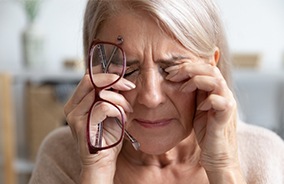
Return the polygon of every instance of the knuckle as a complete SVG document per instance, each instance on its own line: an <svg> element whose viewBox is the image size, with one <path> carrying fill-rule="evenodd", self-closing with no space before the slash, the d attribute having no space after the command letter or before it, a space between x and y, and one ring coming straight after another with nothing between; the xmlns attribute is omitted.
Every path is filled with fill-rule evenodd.
<svg viewBox="0 0 284 184"><path fill-rule="evenodd" d="M192 76L191 79L193 83L198 83L199 79L200 81L200 76L196 75L198 76Z"/></svg>
<svg viewBox="0 0 284 184"><path fill-rule="evenodd" d="M226 108L231 109L235 108L236 106L236 101L234 99L231 99L227 100L227 101L225 105L226 105Z"/></svg>
<svg viewBox="0 0 284 184"><path fill-rule="evenodd" d="M63 111L66 118L67 117L70 111L69 108L69 104L65 104L63 107Z"/></svg>
<svg viewBox="0 0 284 184"><path fill-rule="evenodd" d="M220 74L220 69L219 71L218 67L211 67L211 71L214 76L219 76Z"/></svg>
<svg viewBox="0 0 284 184"><path fill-rule="evenodd" d="M76 120L75 115L74 117L72 112L66 115L66 120L69 126L73 126L75 124Z"/></svg>
<svg viewBox="0 0 284 184"><path fill-rule="evenodd" d="M218 77L217 79L216 77L216 82L219 87L223 89L226 89L227 88L227 84L225 80L223 79L225 78Z"/></svg>

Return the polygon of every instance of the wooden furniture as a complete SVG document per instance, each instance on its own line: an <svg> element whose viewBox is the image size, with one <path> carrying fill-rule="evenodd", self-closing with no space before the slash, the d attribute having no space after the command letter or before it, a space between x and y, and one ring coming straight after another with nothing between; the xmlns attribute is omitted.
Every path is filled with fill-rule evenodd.
<svg viewBox="0 0 284 184"><path fill-rule="evenodd" d="M1 144L2 148L1 149L3 153L1 153L3 160L3 171L4 183L11 184L16 184L17 182L16 171L14 167L14 166L16 154L15 148L16 150L15 139L15 129L14 114L12 96L12 81L11 77L7 74L0 74L0 120L1 128L0 126Z"/></svg>

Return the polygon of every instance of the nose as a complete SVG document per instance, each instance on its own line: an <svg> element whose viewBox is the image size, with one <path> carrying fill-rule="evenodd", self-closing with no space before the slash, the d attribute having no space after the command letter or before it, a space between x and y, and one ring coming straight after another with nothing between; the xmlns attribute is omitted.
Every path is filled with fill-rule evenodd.
<svg viewBox="0 0 284 184"><path fill-rule="evenodd" d="M139 90L137 97L138 102L143 105L149 108L154 108L158 106L163 103L165 99L165 95L163 90L163 86L162 86L164 78L161 75L156 69L152 68L146 71L141 73L139 84L140 89Z"/></svg>

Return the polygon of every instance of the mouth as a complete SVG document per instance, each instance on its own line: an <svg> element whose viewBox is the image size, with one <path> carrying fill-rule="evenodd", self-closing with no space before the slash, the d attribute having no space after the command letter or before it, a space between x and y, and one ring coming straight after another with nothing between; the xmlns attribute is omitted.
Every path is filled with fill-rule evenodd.
<svg viewBox="0 0 284 184"><path fill-rule="evenodd" d="M141 126L145 128L157 128L164 127L168 125L172 122L172 119L163 119L155 121L146 120L140 119L135 119L135 123L136 122Z"/></svg>

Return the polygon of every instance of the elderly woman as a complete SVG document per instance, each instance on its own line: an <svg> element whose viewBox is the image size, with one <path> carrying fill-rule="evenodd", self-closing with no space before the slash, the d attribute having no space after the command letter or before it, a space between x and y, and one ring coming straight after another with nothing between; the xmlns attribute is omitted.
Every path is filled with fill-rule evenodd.
<svg viewBox="0 0 284 184"><path fill-rule="evenodd" d="M230 86L230 78L228 50L225 35L216 5L210 0L108 0L89 0L86 9L84 23L84 48L87 68L85 75L65 107L66 117L69 127L60 128L48 136L42 145L30 183L63 183L106 184L111 183L120 184L188 184L192 183L231 184L269 184L284 183L284 143L278 136L267 130L238 122L236 102Z"/></svg>

